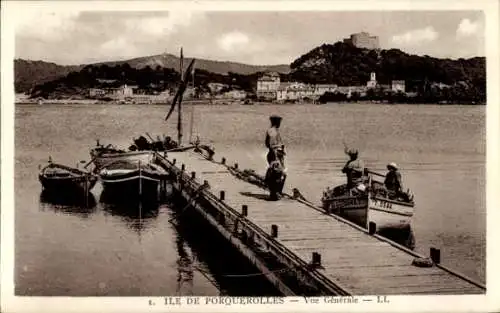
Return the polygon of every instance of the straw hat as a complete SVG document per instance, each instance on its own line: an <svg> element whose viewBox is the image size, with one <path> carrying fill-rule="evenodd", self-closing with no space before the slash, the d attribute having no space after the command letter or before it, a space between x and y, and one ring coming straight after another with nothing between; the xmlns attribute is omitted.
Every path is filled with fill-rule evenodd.
<svg viewBox="0 0 500 313"><path fill-rule="evenodd" d="M388 169L392 168L396 170L398 169L398 167L396 163L392 162L388 164L387 167Z"/></svg>

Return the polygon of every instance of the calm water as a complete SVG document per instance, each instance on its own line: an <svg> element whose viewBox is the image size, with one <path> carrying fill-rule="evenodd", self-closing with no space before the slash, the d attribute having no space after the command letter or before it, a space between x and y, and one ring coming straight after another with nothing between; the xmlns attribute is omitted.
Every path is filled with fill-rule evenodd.
<svg viewBox="0 0 500 313"><path fill-rule="evenodd" d="M17 106L15 119L16 161L15 177L16 209L16 293L24 295L201 295L236 294L257 295L272 293L272 289L262 287L262 281L256 278L243 278L238 275L253 273L238 256L225 249L224 242L206 234L210 230L190 225L196 222L185 216L175 219L175 211L167 204L143 213L141 220L136 213L127 213L99 202L101 187L98 183L94 190L95 204L84 210L70 205L49 203L40 195L41 187L37 179L38 167L51 155L54 161L71 165L89 158L88 151L98 137L104 145L111 142L126 148L130 145L132 137L148 132L154 136L158 134L175 134L174 120L166 124L163 120L167 106L81 106L47 105L43 106ZM298 187L304 196L314 202L318 202L325 186L343 183L344 178L340 172L346 158L343 152L343 142L358 149L367 166L382 172L389 161L400 164L405 185L415 193L417 205L413 225L418 251L428 254L429 246L440 247L443 263L485 282L486 236L485 171L485 107L463 106L425 106L341 104L319 106L199 106L195 108L193 133L200 134L200 140L214 144L218 157L225 156L229 163L238 162L242 168L252 168L263 173L266 165L263 141L269 114L278 113L283 116L282 135L287 145L288 189ZM189 136L190 107L185 107L185 138Z"/></svg>

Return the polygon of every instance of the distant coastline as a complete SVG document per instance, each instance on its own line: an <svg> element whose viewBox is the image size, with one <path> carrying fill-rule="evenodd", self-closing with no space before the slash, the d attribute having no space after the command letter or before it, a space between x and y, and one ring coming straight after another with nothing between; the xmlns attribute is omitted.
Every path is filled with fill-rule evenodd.
<svg viewBox="0 0 500 313"><path fill-rule="evenodd" d="M244 106L289 106L310 105L327 106L341 104L383 105L440 105L438 106L455 105L465 106L478 105L485 106L486 102L475 103L459 102L429 102L425 103L405 102L373 101L368 100L350 101L339 101L322 103L312 102L290 103L282 103L258 101L254 101L246 104L242 101L215 101L201 100L195 101L189 100L182 103L186 105L213 106L246 105ZM73 100L59 99L45 100L41 102L29 99L30 100L22 100L13 102L16 105L86 105L117 105L152 106L170 105L170 102L162 103L143 104L127 103L121 103L118 101L103 101L90 99L80 100Z"/></svg>

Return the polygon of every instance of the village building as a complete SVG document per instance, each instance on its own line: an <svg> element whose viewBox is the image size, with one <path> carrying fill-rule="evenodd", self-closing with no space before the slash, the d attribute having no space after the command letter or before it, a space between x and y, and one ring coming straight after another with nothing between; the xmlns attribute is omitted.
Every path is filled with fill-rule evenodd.
<svg viewBox="0 0 500 313"><path fill-rule="evenodd" d="M391 82L391 90L394 92L400 92L405 93L405 81L403 80L395 80Z"/></svg>
<svg viewBox="0 0 500 313"><path fill-rule="evenodd" d="M315 94L320 96L326 93L327 92L334 93L337 89L338 86L335 84L319 84L315 85Z"/></svg>
<svg viewBox="0 0 500 313"><path fill-rule="evenodd" d="M277 102L292 101L302 101L307 98L312 99L317 98L315 92L316 89L313 86L302 83L294 83L284 84L278 88L277 95Z"/></svg>
<svg viewBox="0 0 500 313"><path fill-rule="evenodd" d="M236 90L231 90L226 92L222 94L222 97L228 99L241 100L245 99L247 95L245 91L234 89Z"/></svg>
<svg viewBox="0 0 500 313"><path fill-rule="evenodd" d="M277 92L280 86L280 77L278 73L274 72L266 73L257 80L257 98L270 101L277 99Z"/></svg>
<svg viewBox="0 0 500 313"><path fill-rule="evenodd" d="M376 74L375 72L371 72L370 76L370 80L368 81L366 86L368 87L366 88L376 88L377 85Z"/></svg>
<svg viewBox="0 0 500 313"><path fill-rule="evenodd" d="M361 96L366 96L366 93L368 89L368 87L364 86L339 86L337 89L338 92L347 95L347 97L352 97L353 93L356 93L360 95Z"/></svg>
<svg viewBox="0 0 500 313"><path fill-rule="evenodd" d="M116 99L123 99L127 97L131 97L134 93L134 90L138 88L137 86L128 86L126 84L112 90L112 97Z"/></svg>
<svg viewBox="0 0 500 313"><path fill-rule="evenodd" d="M97 88L92 88L90 89L89 90L89 97L92 98L98 98L105 97L107 93L106 90Z"/></svg>
<svg viewBox="0 0 500 313"><path fill-rule="evenodd" d="M219 92L224 88L228 86L226 84L218 83L208 83L207 85L211 93L217 93Z"/></svg>

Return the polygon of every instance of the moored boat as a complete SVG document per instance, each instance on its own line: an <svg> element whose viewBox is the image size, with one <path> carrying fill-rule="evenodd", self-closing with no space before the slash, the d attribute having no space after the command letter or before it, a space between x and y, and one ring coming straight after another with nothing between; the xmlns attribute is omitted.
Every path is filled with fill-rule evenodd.
<svg viewBox="0 0 500 313"><path fill-rule="evenodd" d="M99 145L91 149L90 154L97 172L98 171L103 168L110 164L114 163L118 161L125 161L135 163L140 161L145 164L149 163L153 160L154 152L149 150L143 151L125 151L114 148L103 147Z"/></svg>
<svg viewBox="0 0 500 313"><path fill-rule="evenodd" d="M39 180L41 183L44 190L56 192L89 192L95 185L97 180L97 176L87 171L76 168L74 168L60 164L54 163L49 159L48 165L42 168L39 174Z"/></svg>
<svg viewBox="0 0 500 313"><path fill-rule="evenodd" d="M411 226L411 221L413 216L415 204L412 196L409 192L393 195L385 189L383 182L376 179L385 175L370 171L366 171L366 190L352 189L348 189L346 185L341 185L334 188L327 188L323 195L322 200L323 209L329 213L332 213L347 219L362 227L369 229L373 227L372 231L379 232L390 230L408 230Z"/></svg>
<svg viewBox="0 0 500 313"><path fill-rule="evenodd" d="M153 200L157 199L159 192L160 182L166 179L168 174L164 169L153 163L149 162L143 162L140 160L132 161L125 159L120 159L106 165L99 171L99 177L103 187L103 191L112 198L117 197L121 199L128 198L137 198Z"/></svg>

